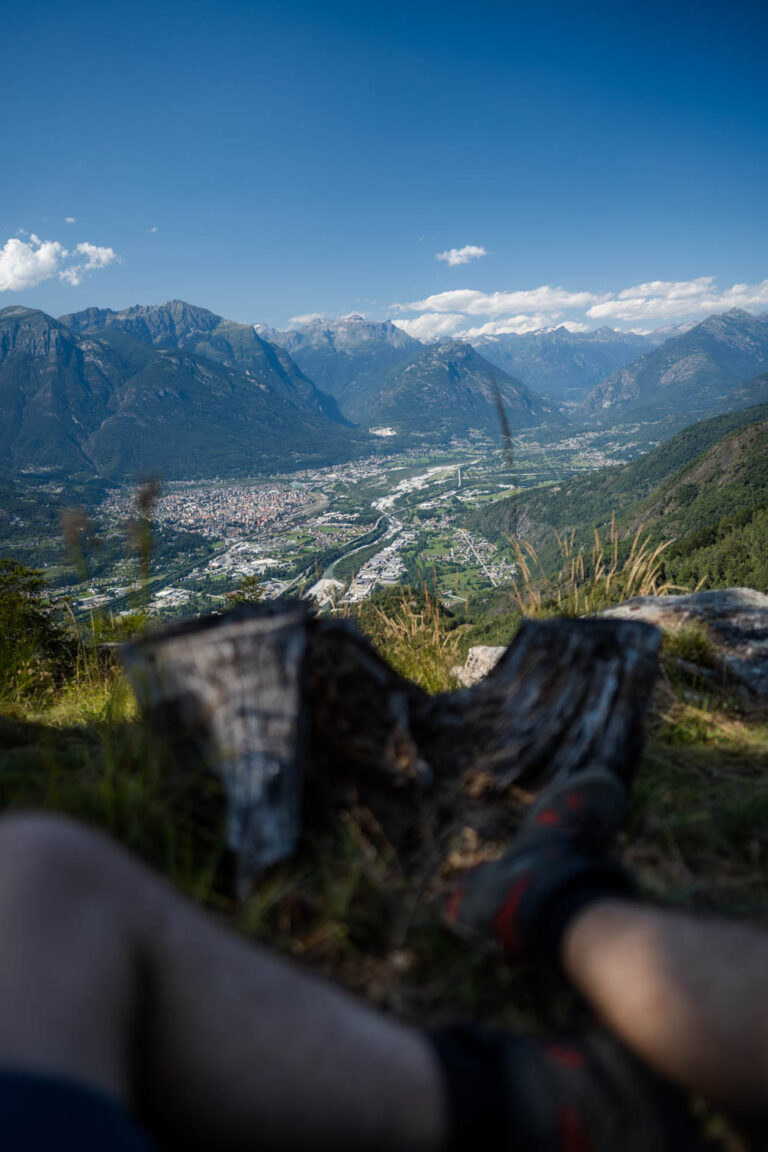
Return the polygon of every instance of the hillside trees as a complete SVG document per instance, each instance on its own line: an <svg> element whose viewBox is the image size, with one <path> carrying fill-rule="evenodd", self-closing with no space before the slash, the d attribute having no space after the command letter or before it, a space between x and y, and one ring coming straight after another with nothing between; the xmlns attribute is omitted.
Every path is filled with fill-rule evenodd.
<svg viewBox="0 0 768 1152"><path fill-rule="evenodd" d="M0 697L24 696L46 691L56 677L69 666L72 653L72 642L58 621L56 613L45 597L46 584L42 573L8 558L0 558Z"/></svg>

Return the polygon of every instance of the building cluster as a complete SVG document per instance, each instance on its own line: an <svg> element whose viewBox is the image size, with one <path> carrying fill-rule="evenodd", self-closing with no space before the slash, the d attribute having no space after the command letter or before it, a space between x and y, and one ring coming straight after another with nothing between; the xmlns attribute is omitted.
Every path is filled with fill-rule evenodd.
<svg viewBox="0 0 768 1152"><path fill-rule="evenodd" d="M246 541L239 541L223 552L212 558L204 567L203 572L208 575L216 575L225 574L242 577L261 574L265 570L278 566L281 562L279 558L264 555L263 550L259 545ZM200 574L200 570L196 570L190 577Z"/></svg>
<svg viewBox="0 0 768 1152"><path fill-rule="evenodd" d="M439 482L451 482L455 486L456 480L457 466L438 465L430 468L424 473L402 480L386 495L374 501L372 506L383 513L392 509L398 500L430 485L440 473L445 473L444 477Z"/></svg>
<svg viewBox="0 0 768 1152"><path fill-rule="evenodd" d="M470 504L493 498L510 484L497 474L495 457L489 466L481 457L437 463L425 458L418 469L410 463L404 479L403 458L374 456L332 467L308 470L287 477L249 482L174 482L164 486L151 512L155 523L202 533L216 543L214 556L168 572L168 586L155 593L149 608L155 612L189 611L200 595L214 601L244 577L258 576L265 599L296 593L313 575L315 581L309 595L321 605L336 603L342 594L347 604L366 600L377 587L400 583L425 536L432 539L425 560L438 564L460 563L496 585L513 579L516 569L490 542L457 526L459 517L455 497ZM322 556L337 559L354 552L363 533L373 526L371 511L386 528L374 555L362 564L346 593ZM102 516L125 519L135 513L135 495L125 490L111 494L101 507ZM115 588L93 587L81 607L98 606L117 593Z"/></svg>
<svg viewBox="0 0 768 1152"><path fill-rule="evenodd" d="M170 484L162 491L151 512L155 523L198 532L211 539L231 538L251 534L300 510L316 498L305 485L277 484L254 486L232 484L212 485ZM124 493L112 493L102 505L102 513L129 515L131 499Z"/></svg>
<svg viewBox="0 0 768 1152"><path fill-rule="evenodd" d="M190 592L185 589L169 586L158 591L151 601L149 606L151 611L161 611L178 608L187 604L190 599Z"/></svg>
<svg viewBox="0 0 768 1152"><path fill-rule="evenodd" d="M399 533L379 552L365 562L356 575L343 599L343 603L356 603L369 597L378 585L390 585L397 584L401 576L405 571L405 565L400 554L405 547L415 541L417 535L415 531L408 529Z"/></svg>
<svg viewBox="0 0 768 1152"><path fill-rule="evenodd" d="M325 487L337 483L348 484L382 475L388 465L397 462L397 456L389 454L374 455L342 464L313 469L305 469L290 474L291 482L308 484Z"/></svg>
<svg viewBox="0 0 768 1152"><path fill-rule="evenodd" d="M450 555L452 561L470 565L478 565L493 586L497 586L513 579L518 570L517 564L497 555L498 547L486 539L465 529L458 529L454 531Z"/></svg>

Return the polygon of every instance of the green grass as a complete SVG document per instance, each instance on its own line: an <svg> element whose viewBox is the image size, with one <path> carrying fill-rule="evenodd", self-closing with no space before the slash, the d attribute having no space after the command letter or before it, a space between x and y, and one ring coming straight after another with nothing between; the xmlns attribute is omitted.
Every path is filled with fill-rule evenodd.
<svg viewBox="0 0 768 1152"><path fill-rule="evenodd" d="M661 685L658 691L644 761L635 786L633 819L626 847L626 859L639 873L648 890L678 904L730 913L763 913L768 906L768 717L765 712L742 715L726 693L705 698L681 686Z"/></svg>
<svg viewBox="0 0 768 1152"><path fill-rule="evenodd" d="M715 654L712 642L706 630L702 625L695 623L689 623L676 630L669 630L664 632L662 643L662 652L669 659L679 659L706 669L711 669L715 667Z"/></svg>

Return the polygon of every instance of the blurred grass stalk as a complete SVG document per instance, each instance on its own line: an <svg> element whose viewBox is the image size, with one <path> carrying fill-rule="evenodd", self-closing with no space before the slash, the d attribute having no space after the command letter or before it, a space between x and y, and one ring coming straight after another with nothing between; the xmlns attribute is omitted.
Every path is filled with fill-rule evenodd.
<svg viewBox="0 0 768 1152"><path fill-rule="evenodd" d="M534 617L558 615L575 616L586 615L616 605L635 596L664 595L686 589L664 578L662 556L673 540L654 545L641 525L635 534L627 557L621 561L619 554L619 541L614 514L611 519L608 540L604 543L597 528L594 529L594 543L588 565L582 550L575 547L576 532L555 535L561 559L560 571L554 575L544 570L535 547L529 542L512 535L510 542L515 554L521 580L517 583L513 598L523 616Z"/></svg>

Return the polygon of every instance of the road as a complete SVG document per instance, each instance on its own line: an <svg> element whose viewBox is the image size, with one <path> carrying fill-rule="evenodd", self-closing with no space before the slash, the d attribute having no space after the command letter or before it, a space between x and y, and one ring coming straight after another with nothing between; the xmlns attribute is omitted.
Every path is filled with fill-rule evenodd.
<svg viewBox="0 0 768 1152"><path fill-rule="evenodd" d="M456 529L456 536L460 535L464 538L467 545L471 550L475 556L479 564L493 587L498 587L497 582L491 574L482 558L479 554L472 540L470 533L464 529Z"/></svg>
<svg viewBox="0 0 768 1152"><path fill-rule="evenodd" d="M431 468L423 473L400 482L390 493L373 501L371 506L385 515L389 521L389 527L379 540L383 545L386 540L395 541L398 535L405 527L404 523L394 515L391 509L398 498L414 491L418 491L428 486L429 482L452 471L457 472L458 484L456 488L447 490L442 496L452 496L461 489L461 468L467 469L480 461L480 456L474 460L453 465L442 465ZM417 499L407 507L409 511L418 507L432 497L427 492L422 500ZM353 554L364 546L348 550L345 556ZM337 560L323 574L329 577ZM371 590L377 586L373 583Z"/></svg>
<svg viewBox="0 0 768 1152"><path fill-rule="evenodd" d="M357 544L338 557L327 566L323 572L322 579L332 579L335 567L341 560L378 542L386 537L386 532L375 540L368 541L368 543ZM380 516L375 523L372 528L367 530L364 536L370 536L371 532L378 528L385 516ZM359 540L361 537L355 538Z"/></svg>

